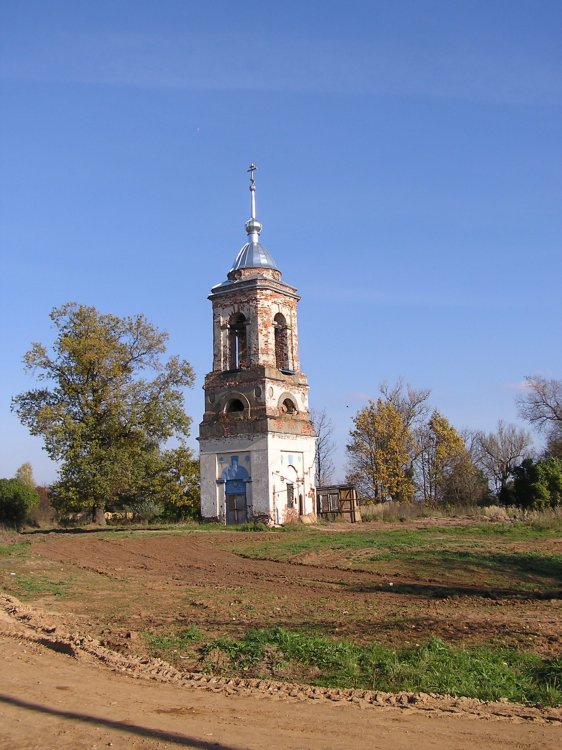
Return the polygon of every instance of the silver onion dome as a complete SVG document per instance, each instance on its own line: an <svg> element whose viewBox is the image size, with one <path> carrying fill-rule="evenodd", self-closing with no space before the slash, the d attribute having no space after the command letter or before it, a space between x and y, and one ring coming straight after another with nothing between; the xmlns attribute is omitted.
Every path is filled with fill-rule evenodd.
<svg viewBox="0 0 562 750"><path fill-rule="evenodd" d="M266 248L259 242L259 236L262 229L262 224L256 219L255 182L254 174L257 167L252 163L249 168L250 176L251 208L251 216L246 222L245 226L248 236L248 240L238 253L231 269L229 273L244 268L267 268L278 270L277 264Z"/></svg>

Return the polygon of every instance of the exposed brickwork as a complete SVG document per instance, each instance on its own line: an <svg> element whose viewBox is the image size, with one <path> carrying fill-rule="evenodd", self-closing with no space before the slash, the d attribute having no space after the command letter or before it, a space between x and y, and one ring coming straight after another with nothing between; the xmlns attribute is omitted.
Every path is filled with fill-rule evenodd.
<svg viewBox="0 0 562 750"><path fill-rule="evenodd" d="M209 297L213 308L213 370L205 377L205 411L200 427L202 494L202 516L233 523L232 514L238 512L235 502L247 510L248 518L265 518L271 523L282 523L315 513L314 479L314 432L309 413L307 377L300 371L298 344L297 307L299 297L295 288L283 283L279 271L272 269L241 269L229 274L229 281L214 287ZM250 473L243 486L230 484L224 467L230 464L230 457L240 455ZM294 485L298 507L288 501L287 485Z"/></svg>
<svg viewBox="0 0 562 750"><path fill-rule="evenodd" d="M262 365L276 368L276 364L274 315L281 314L286 322L288 370L298 371L300 367L298 351L297 304L299 298L294 288L260 275L217 288L209 297L213 305L214 333L213 362L213 371L229 370L231 365L230 349L232 344L231 325L234 316L243 315L246 321L247 366Z"/></svg>
<svg viewBox="0 0 562 750"><path fill-rule="evenodd" d="M267 276L264 271L244 269L236 272L240 278L230 284L215 288L209 298L213 304L214 336L213 372L205 378L205 413L200 432L202 438L236 434L254 434L262 432L286 432L290 434L314 435L308 409L308 385L306 377L299 370L297 316L297 303L299 298L294 288L281 282L279 272L271 270ZM244 411L229 412L229 404L233 398L244 403ZM283 405L285 401L295 404L294 414ZM278 364L283 364L283 373Z"/></svg>

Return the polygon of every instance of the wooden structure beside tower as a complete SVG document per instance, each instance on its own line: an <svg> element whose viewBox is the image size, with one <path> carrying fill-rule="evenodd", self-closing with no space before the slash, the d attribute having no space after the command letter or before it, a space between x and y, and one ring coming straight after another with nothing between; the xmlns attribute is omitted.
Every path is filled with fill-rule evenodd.
<svg viewBox="0 0 562 750"><path fill-rule="evenodd" d="M255 165L250 166L251 217L246 223L248 240L238 254L226 280L213 288L209 297L213 311L213 370L204 378L205 410L199 433L201 472L201 509L203 518L217 520L229 524L255 520L277 524L315 515L314 477L315 436L309 413L307 377L300 371L298 339L297 304L299 297L295 288L284 283L276 263L260 241L261 225L255 214Z"/></svg>

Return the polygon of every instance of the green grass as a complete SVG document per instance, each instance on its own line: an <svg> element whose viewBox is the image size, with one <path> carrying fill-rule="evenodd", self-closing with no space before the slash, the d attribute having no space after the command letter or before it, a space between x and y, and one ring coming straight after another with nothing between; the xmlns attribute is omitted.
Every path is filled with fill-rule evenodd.
<svg viewBox="0 0 562 750"><path fill-rule="evenodd" d="M151 656L164 656L171 651L185 651L195 642L202 640L205 636L196 625L192 625L181 629L174 633L162 634L154 634L147 631L141 632L144 638Z"/></svg>
<svg viewBox="0 0 562 750"><path fill-rule="evenodd" d="M460 593L470 593L471 588L482 593L499 593L503 595L524 596L531 592L541 596L555 596L559 592L562 579L562 555L528 550L537 541L558 536L557 532L550 529L536 529L525 523L502 524L487 524L462 526L403 529L376 531L355 531L332 533L312 529L296 534L290 532L239 543L228 542L227 548L245 557L280 561L322 564L382 574L403 574L414 582L438 582L445 588L457 587Z"/></svg>
<svg viewBox="0 0 562 750"><path fill-rule="evenodd" d="M482 576L493 574L498 585L502 584L516 591L530 586L543 587L555 591L561 589L562 573L562 555L533 552L500 551L494 552L483 550L476 551L443 549L409 550L404 553L378 552L368 557L368 562L377 563L400 561L401 567L419 571L426 575L439 576L443 582L448 581L453 577L460 582L478 573L480 582Z"/></svg>
<svg viewBox="0 0 562 750"><path fill-rule="evenodd" d="M419 531L438 531L450 537L470 537L474 536L485 537L498 537L512 541L520 541L560 536L560 528L545 523L516 521L508 523L480 523L476 524L441 527Z"/></svg>
<svg viewBox="0 0 562 750"><path fill-rule="evenodd" d="M19 557L25 556L29 552L30 544L29 542L15 542L11 543L0 543L0 558Z"/></svg>
<svg viewBox="0 0 562 750"><path fill-rule="evenodd" d="M406 550L421 547L427 549L454 545L465 546L468 542L472 548L475 544L494 545L494 538L498 538L502 543L531 540L559 536L558 531L550 529L536 529L522 522L512 524L477 524L466 526L438 527L415 529L399 529L380 531L359 531L341 532L337 534L311 529L307 532L293 533L289 530L282 534L274 535L275 543L265 541L261 543L254 542L250 545L235 545L245 556L281 560L288 560L301 554L325 549L340 550L368 549L383 550L399 554Z"/></svg>
<svg viewBox="0 0 562 750"><path fill-rule="evenodd" d="M506 698L512 701L544 705L562 704L562 660L542 660L536 655L504 648L483 647L468 649L455 648L436 638L419 647L392 649L375 643L365 646L278 627L251 631L241 640L217 638L200 647L201 654L206 657L218 648L229 658L231 671L254 670L267 658L271 677L279 668L293 665L298 673L303 666L313 669L315 674L312 684L331 687L371 689L389 692L430 692L492 700Z"/></svg>
<svg viewBox="0 0 562 750"><path fill-rule="evenodd" d="M22 576L18 575L10 579L9 591L19 598L24 599L31 599L40 596L49 595L59 597L66 597L68 594L69 580L54 580L41 575Z"/></svg>

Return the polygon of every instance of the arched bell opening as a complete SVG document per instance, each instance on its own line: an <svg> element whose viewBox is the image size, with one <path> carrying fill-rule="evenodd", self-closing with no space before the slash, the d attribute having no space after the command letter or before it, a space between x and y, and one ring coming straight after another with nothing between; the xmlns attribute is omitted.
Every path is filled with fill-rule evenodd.
<svg viewBox="0 0 562 750"><path fill-rule="evenodd" d="M227 403L225 411L227 413L235 413L244 411L244 404L240 399L234 398Z"/></svg>
<svg viewBox="0 0 562 750"><path fill-rule="evenodd" d="M235 392L230 394L223 403L222 410L225 416L234 419L242 419L250 417L250 404L247 398L242 394L238 392Z"/></svg>
<svg viewBox="0 0 562 750"><path fill-rule="evenodd" d="M283 398L283 399L280 403L280 412L283 414L296 414L298 410L297 409L296 404L292 397L287 396Z"/></svg>
<svg viewBox="0 0 562 750"><path fill-rule="evenodd" d="M238 369L247 367L247 326L248 322L245 316L241 313L233 313L229 319L228 334L228 366L230 370Z"/></svg>
<svg viewBox="0 0 562 750"><path fill-rule="evenodd" d="M288 333L288 329L286 319L284 315L278 312L274 317L275 358L277 369L284 370L288 370L290 365L289 360Z"/></svg>

